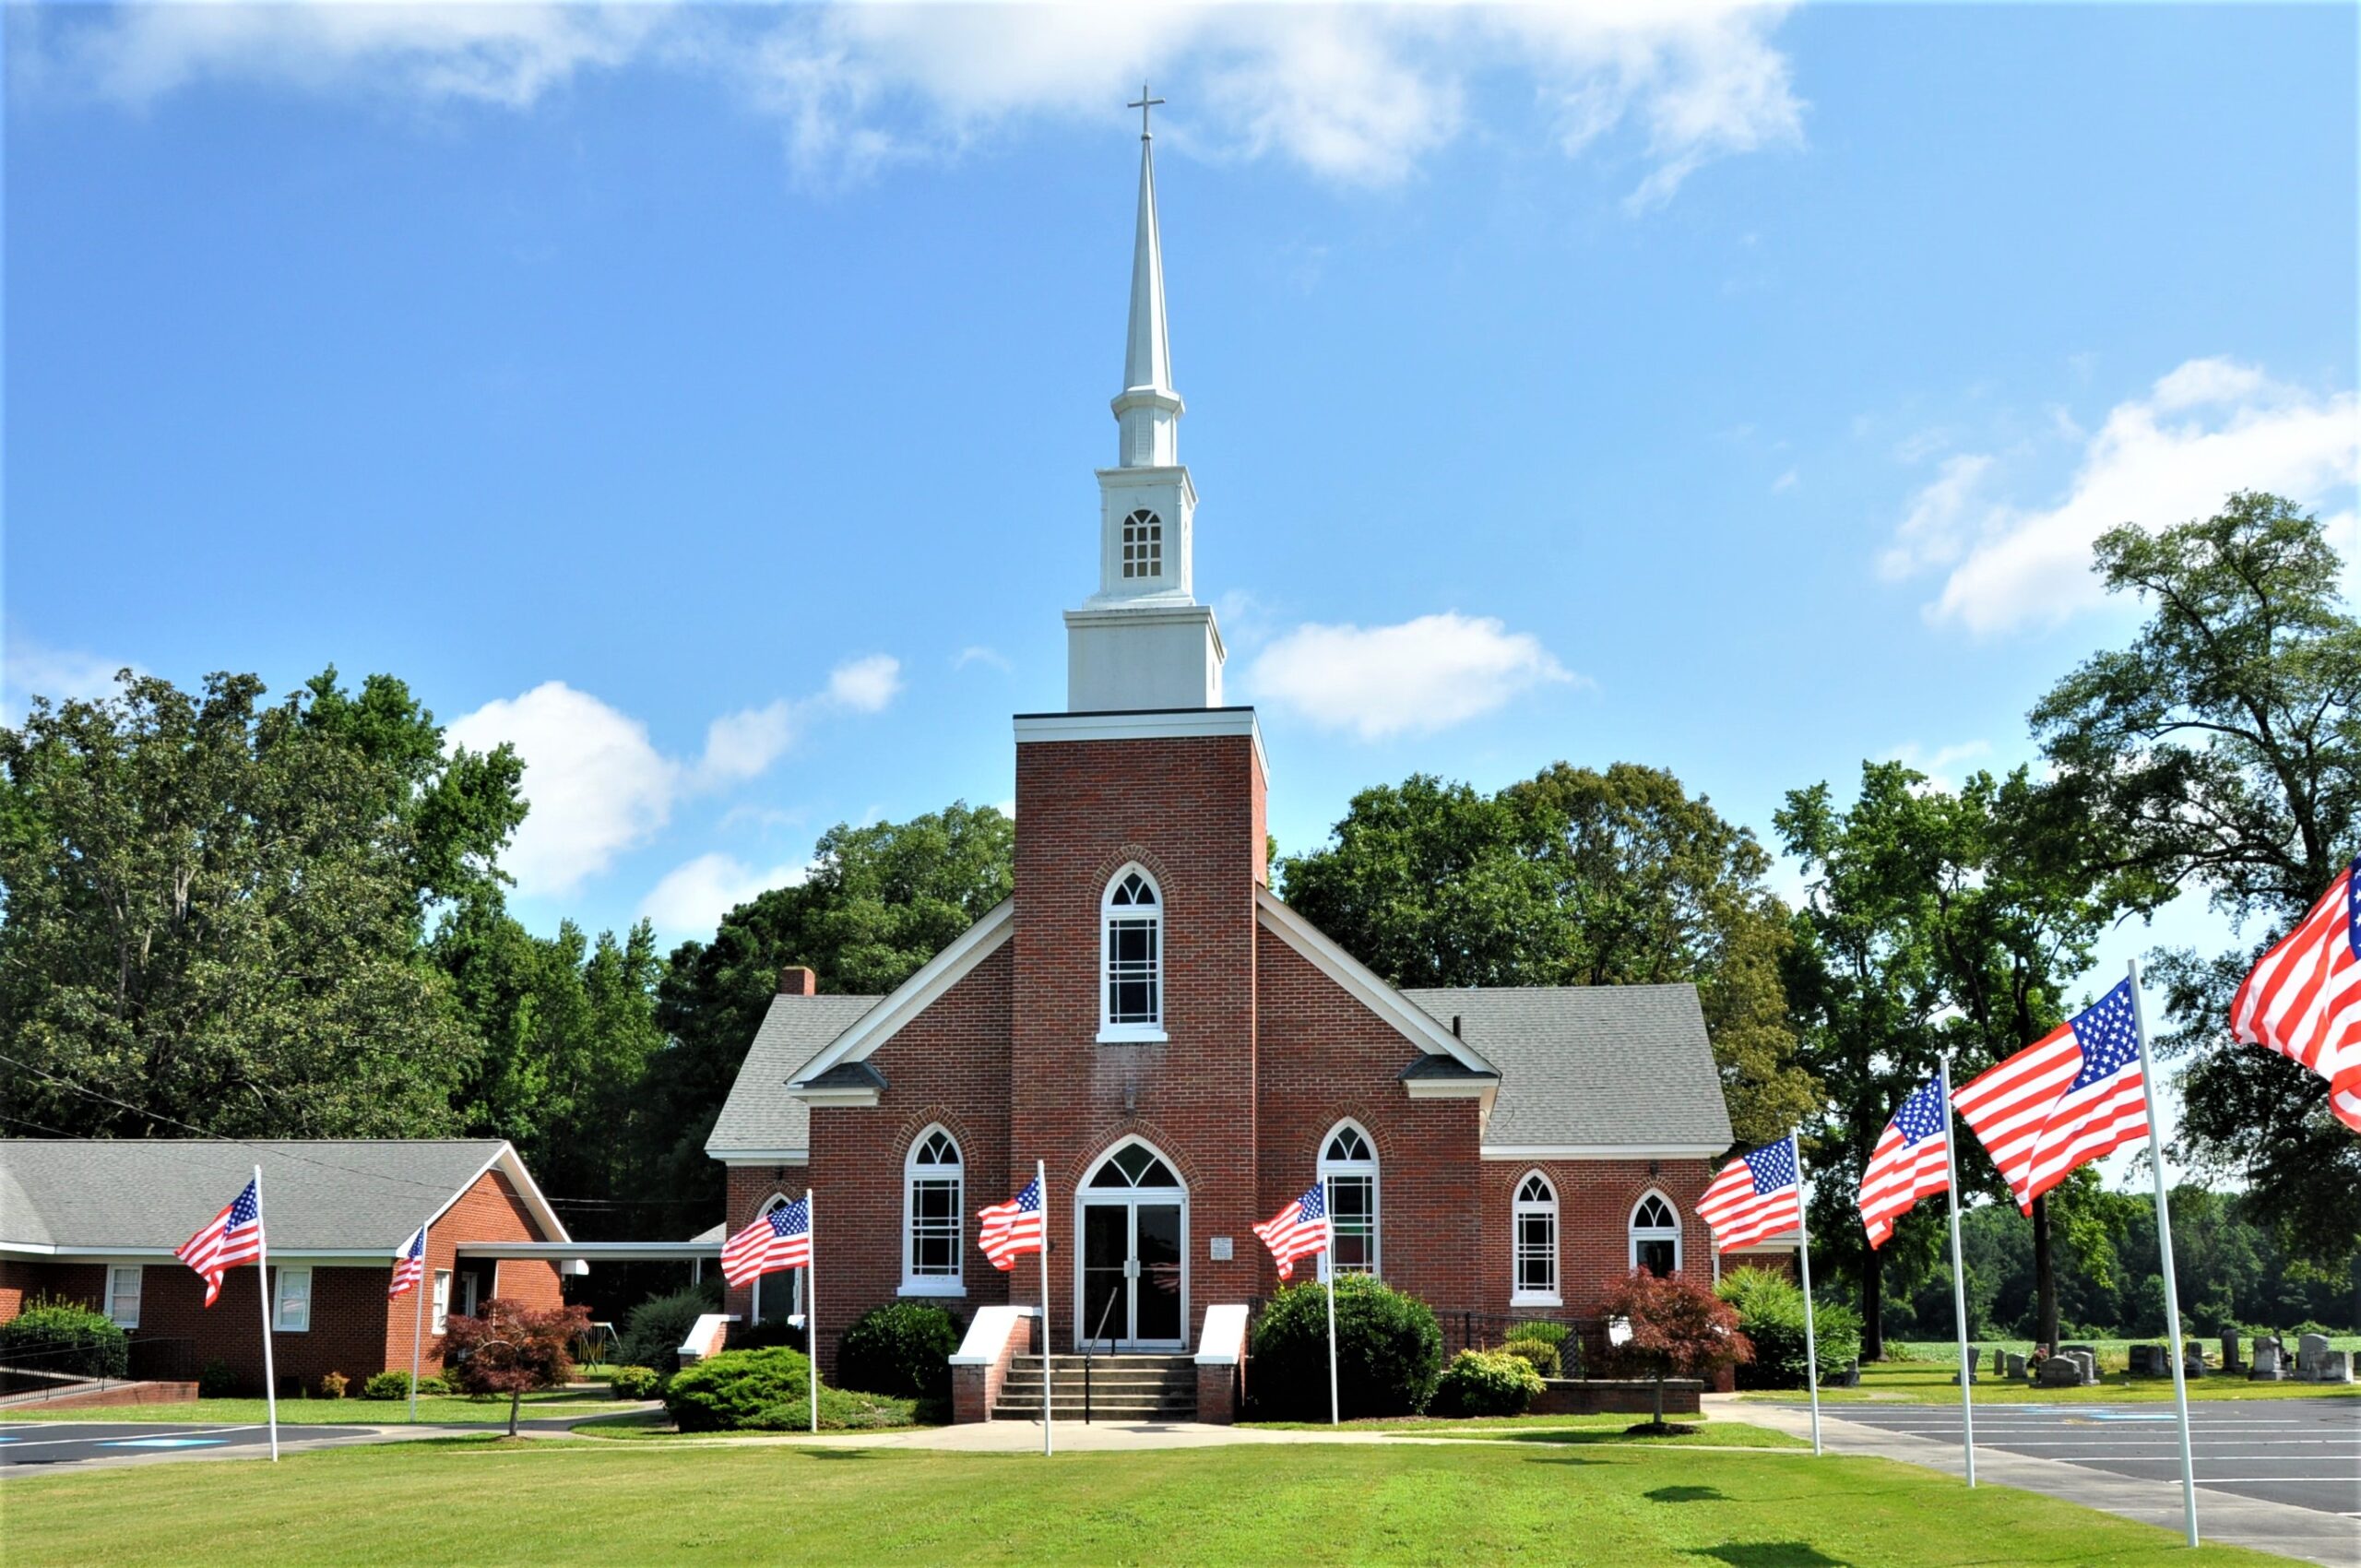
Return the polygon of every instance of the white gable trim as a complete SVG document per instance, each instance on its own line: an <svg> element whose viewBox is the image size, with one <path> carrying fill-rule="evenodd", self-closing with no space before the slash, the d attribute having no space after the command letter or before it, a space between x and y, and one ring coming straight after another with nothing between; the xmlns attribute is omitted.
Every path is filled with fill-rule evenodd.
<svg viewBox="0 0 2361 1568"><path fill-rule="evenodd" d="M1497 1069L1432 1016L1414 1004L1263 886L1254 888L1259 922L1369 1008L1431 1054L1448 1054L1473 1071L1498 1075Z"/></svg>
<svg viewBox="0 0 2361 1568"><path fill-rule="evenodd" d="M1488 1160L1517 1161L1589 1159L1610 1160L1656 1159L1661 1160L1713 1159L1724 1152L1727 1145L1485 1145L1479 1148L1479 1158Z"/></svg>
<svg viewBox="0 0 2361 1568"><path fill-rule="evenodd" d="M508 1175L521 1201L550 1241L567 1241L573 1239L535 1182L513 1146L504 1141L498 1151L430 1216L426 1222L430 1230L485 1174L497 1166ZM405 1245L410 1237L407 1231L400 1241Z"/></svg>
<svg viewBox="0 0 2361 1568"><path fill-rule="evenodd" d="M884 998L804 1066L789 1087L801 1098L814 1103L834 1103L825 1098L828 1091L808 1092L796 1087L839 1065L863 1061L908 1022L940 999L948 990L1010 939L1014 932L1014 901L1010 897L993 908L895 991Z"/></svg>

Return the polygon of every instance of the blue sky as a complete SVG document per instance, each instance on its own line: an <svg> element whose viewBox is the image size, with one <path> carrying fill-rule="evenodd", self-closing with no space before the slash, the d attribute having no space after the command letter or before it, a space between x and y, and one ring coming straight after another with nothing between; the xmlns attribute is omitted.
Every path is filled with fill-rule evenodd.
<svg viewBox="0 0 2361 1568"><path fill-rule="evenodd" d="M2081 563L2098 527L2201 516L2235 484L2286 490L2355 534L2355 13L2349 7L1839 7L1614 20L1614 11L188 7L10 9L6 121L6 699L89 693L125 662L192 683L209 670L395 671L469 741L516 740L537 809L514 858L520 915L700 935L728 901L796 872L826 826L1012 794L1010 714L1062 705L1062 610L1095 586L1096 466L1111 461L1138 141L1123 102L1152 76L1182 451L1201 490L1195 580L1223 613L1232 697L1262 707L1282 849L1317 842L1357 788L1424 769L1495 787L1555 761L1660 763L1764 834L1783 791L1898 754L1947 777L2025 757L2023 713L2051 680L2131 624L2093 594ZM2213 935L2201 911L2177 912L2168 933Z"/></svg>

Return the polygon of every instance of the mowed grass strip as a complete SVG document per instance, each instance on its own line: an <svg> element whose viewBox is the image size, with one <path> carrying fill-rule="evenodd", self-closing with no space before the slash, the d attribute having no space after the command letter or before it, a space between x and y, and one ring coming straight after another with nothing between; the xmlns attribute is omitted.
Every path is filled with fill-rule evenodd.
<svg viewBox="0 0 2361 1568"><path fill-rule="evenodd" d="M2057 1404L2172 1402L2175 1388L2171 1377L2132 1377L2120 1370L2105 1373L2096 1387L2038 1387L1991 1374L1988 1357L1972 1393L1976 1404ZM1909 1362L1865 1363L1858 1389L1821 1388L1821 1399L1830 1403L1958 1403L1957 1363ZM2319 1398L2361 1400L2361 1384L2305 1384L2292 1381L2251 1383L2242 1373L2188 1381L2191 1401L2259 1398ZM1794 1402L1807 1398L1805 1389L1750 1393L1742 1397L1753 1401Z"/></svg>
<svg viewBox="0 0 2361 1568"><path fill-rule="evenodd" d="M305 1454L283 1461L160 1465L13 1479L1 1488L10 1564L133 1567L189 1562L191 1520L200 1520L207 1560L344 1563L1471 1563L1825 1565L2260 1563L2282 1560L2222 1547L2188 1553L2168 1532L2002 1487L1969 1491L1950 1478L1882 1460L1602 1448L1583 1453L1492 1444L1292 1444L1039 1456L778 1445L686 1450L582 1441L469 1438Z"/></svg>
<svg viewBox="0 0 2361 1568"><path fill-rule="evenodd" d="M59 1408L16 1407L0 1411L0 1424L18 1420L184 1423L213 1425L261 1424L267 1420L267 1402L259 1398L210 1398L164 1404ZM408 1422L408 1400L282 1398L277 1408L280 1425L383 1426ZM526 1395L519 1409L520 1420L575 1418L641 1409L640 1405L616 1402L602 1390L568 1390ZM417 1415L421 1424L476 1424L506 1426L509 1404L506 1396L421 1396Z"/></svg>
<svg viewBox="0 0 2361 1568"><path fill-rule="evenodd" d="M1630 1436L1628 1429L1646 1417L1615 1414L1588 1416L1544 1416L1369 1420L1347 1422L1334 1430L1325 1423L1274 1422L1250 1424L1250 1430L1367 1432L1416 1437L1572 1443L1629 1443L1653 1446L1726 1446L1772 1448L1809 1448L1808 1441L1775 1430L1738 1421L1693 1417L1671 1417L1672 1421L1697 1427L1692 1434L1645 1438Z"/></svg>

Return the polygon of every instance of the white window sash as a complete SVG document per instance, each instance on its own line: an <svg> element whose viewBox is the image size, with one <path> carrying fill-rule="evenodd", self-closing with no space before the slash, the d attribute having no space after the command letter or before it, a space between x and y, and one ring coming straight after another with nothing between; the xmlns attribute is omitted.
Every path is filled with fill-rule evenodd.
<svg viewBox="0 0 2361 1568"><path fill-rule="evenodd" d="M308 1332L311 1311L313 1271L308 1268L276 1268L273 1323L275 1331L289 1333Z"/></svg>
<svg viewBox="0 0 2361 1568"><path fill-rule="evenodd" d="M439 1336L446 1331L449 1314L451 1287L453 1277L451 1271L436 1271L433 1277L433 1288L431 1333Z"/></svg>
<svg viewBox="0 0 2361 1568"><path fill-rule="evenodd" d="M107 1309L109 1319L121 1328L133 1329L139 1325L144 1270L141 1265L117 1266L109 1269ZM122 1309L126 1296L128 1301L128 1313Z"/></svg>

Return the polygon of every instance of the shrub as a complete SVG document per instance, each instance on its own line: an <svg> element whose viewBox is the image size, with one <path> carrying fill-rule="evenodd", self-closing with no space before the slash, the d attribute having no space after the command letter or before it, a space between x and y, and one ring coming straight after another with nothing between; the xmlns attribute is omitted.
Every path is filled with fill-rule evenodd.
<svg viewBox="0 0 2361 1568"><path fill-rule="evenodd" d="M125 1332L104 1314L75 1301L35 1298L12 1320L0 1325L0 1348L18 1354L29 1369L88 1377L122 1377L128 1372L128 1340Z"/></svg>
<svg viewBox="0 0 2361 1568"><path fill-rule="evenodd" d="M1442 1334L1428 1304L1365 1275L1347 1274L1335 1280L1336 1360L1341 1414L1346 1420L1421 1413L1432 1396L1442 1362ZM1254 1326L1249 1387L1256 1410L1266 1419L1324 1420L1330 1408L1325 1286L1314 1280L1281 1289L1264 1309Z"/></svg>
<svg viewBox="0 0 2361 1568"><path fill-rule="evenodd" d="M728 1348L734 1349L771 1348L784 1346L801 1351L807 1348L805 1333L801 1328L778 1320L771 1320L755 1323L733 1324L728 1333Z"/></svg>
<svg viewBox="0 0 2361 1568"><path fill-rule="evenodd" d="M198 1379L198 1392L200 1398L225 1398L234 1396L238 1392L239 1381L228 1364L219 1359L208 1360L201 1369Z"/></svg>
<svg viewBox="0 0 2361 1568"><path fill-rule="evenodd" d="M462 1390L471 1395L509 1395L508 1436L516 1437L522 1393L564 1386L572 1375L571 1344L588 1324L588 1308L581 1304L540 1310L517 1300L496 1297L483 1304L479 1315L450 1317L445 1338L453 1362L450 1374Z"/></svg>
<svg viewBox="0 0 2361 1568"><path fill-rule="evenodd" d="M1750 1266L1731 1270L1715 1287L1715 1295L1738 1311L1740 1330L1754 1347L1754 1360L1739 1365L1736 1379L1740 1389L1780 1389L1804 1387L1807 1380L1805 1326L1801 1289L1779 1271ZM1816 1302L1814 1314L1820 1375L1823 1383L1841 1373L1859 1351L1861 1322L1857 1313L1840 1302Z"/></svg>
<svg viewBox="0 0 2361 1568"><path fill-rule="evenodd" d="M615 1356L622 1364L646 1366L666 1374L679 1370L678 1349L700 1316L719 1311L719 1294L706 1284L647 1299L630 1311Z"/></svg>
<svg viewBox="0 0 2361 1568"><path fill-rule="evenodd" d="M802 1353L787 1347L726 1351L681 1370L666 1384L663 1397L674 1423L682 1431L748 1430L803 1430L810 1424L810 1365ZM909 1400L823 1386L820 1391L820 1423L824 1430L860 1430L908 1424L916 1418Z"/></svg>
<svg viewBox="0 0 2361 1568"><path fill-rule="evenodd" d="M1669 1375L1704 1379L1722 1366L1750 1361L1754 1349L1739 1327L1739 1313L1703 1284L1677 1273L1659 1277L1644 1268L1635 1268L1611 1289L1603 1307L1611 1325L1619 1321L1626 1336L1617 1358L1654 1376L1654 1414L1652 1421L1629 1430L1634 1432L1667 1433L1663 1410L1665 1381Z"/></svg>
<svg viewBox="0 0 2361 1568"><path fill-rule="evenodd" d="M335 1372L329 1372L321 1375L319 1382L319 1392L322 1398L339 1399L346 1397L349 1386L349 1380L344 1374Z"/></svg>
<svg viewBox="0 0 2361 1568"><path fill-rule="evenodd" d="M407 1398L410 1374L407 1371L388 1370L373 1374L362 1382L360 1397L370 1400L391 1400Z"/></svg>
<svg viewBox="0 0 2361 1568"><path fill-rule="evenodd" d="M1506 1340L1499 1352L1528 1363L1537 1376L1546 1379L1562 1376L1562 1366L1560 1349L1554 1345L1533 1337L1518 1337Z"/></svg>
<svg viewBox="0 0 2361 1568"><path fill-rule="evenodd" d="M1432 1401L1434 1413L1453 1416L1512 1416L1525 1413L1533 1396L1544 1391L1544 1381L1524 1356L1508 1351L1463 1350L1441 1374ZM1555 1354L1554 1348L1525 1340L1525 1347Z"/></svg>
<svg viewBox="0 0 2361 1568"><path fill-rule="evenodd" d="M838 1348L838 1377L844 1388L908 1398L947 1399L951 1383L948 1358L957 1350L962 1334L956 1321L940 1306L918 1301L897 1301L871 1309L848 1327Z"/></svg>
<svg viewBox="0 0 2361 1568"><path fill-rule="evenodd" d="M642 1400L657 1396L663 1381L662 1375L648 1366L624 1365L612 1368L610 1377L611 1393L619 1400Z"/></svg>

